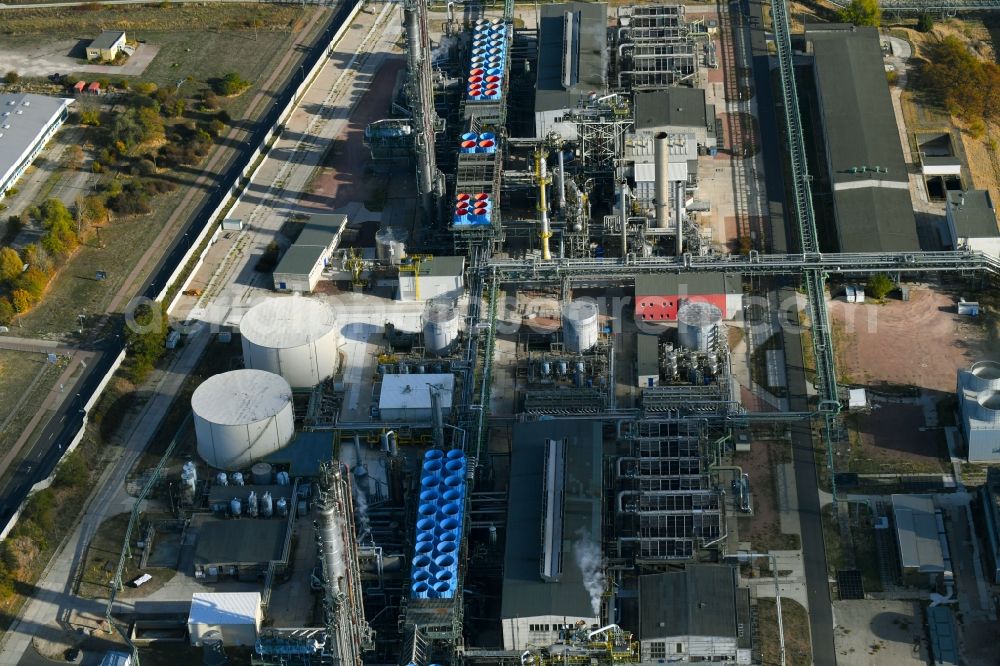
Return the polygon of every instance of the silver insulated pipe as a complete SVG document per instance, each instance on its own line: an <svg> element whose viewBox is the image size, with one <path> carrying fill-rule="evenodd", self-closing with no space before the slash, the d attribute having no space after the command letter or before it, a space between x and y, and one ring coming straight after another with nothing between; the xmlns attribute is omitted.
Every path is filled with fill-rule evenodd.
<svg viewBox="0 0 1000 666"><path fill-rule="evenodd" d="M622 257L626 256L628 252L627 230L628 210L628 187L626 182L622 181L620 185L619 200L622 227L621 230Z"/></svg>
<svg viewBox="0 0 1000 666"><path fill-rule="evenodd" d="M564 155L561 148L557 151L558 169L558 199L559 209L565 217L566 198L565 185L565 178Z"/></svg>
<svg viewBox="0 0 1000 666"><path fill-rule="evenodd" d="M658 132L654 138L654 206L655 214L653 227L657 229L666 229L669 225L669 142L668 135L664 132Z"/></svg>

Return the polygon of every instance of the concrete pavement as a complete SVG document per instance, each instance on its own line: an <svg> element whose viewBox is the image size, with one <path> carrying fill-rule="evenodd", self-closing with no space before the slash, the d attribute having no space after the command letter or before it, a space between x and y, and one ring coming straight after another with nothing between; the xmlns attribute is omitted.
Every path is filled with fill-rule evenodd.
<svg viewBox="0 0 1000 666"><path fill-rule="evenodd" d="M34 638L58 642L64 638L65 621L69 612L103 615L106 604L99 601L80 599L72 593L78 566L82 566L87 545L101 524L109 517L132 510L133 500L125 491L125 478L157 430L187 376L198 363L210 339L209 335L200 335L189 341L168 368L156 371L141 388L153 396L140 411L128 417L122 427L125 434L117 459L106 467L97 484L98 491L91 495L84 513L76 529L66 537L36 586L36 592L23 609L18 620L4 636L0 649L0 666L16 666Z"/></svg>

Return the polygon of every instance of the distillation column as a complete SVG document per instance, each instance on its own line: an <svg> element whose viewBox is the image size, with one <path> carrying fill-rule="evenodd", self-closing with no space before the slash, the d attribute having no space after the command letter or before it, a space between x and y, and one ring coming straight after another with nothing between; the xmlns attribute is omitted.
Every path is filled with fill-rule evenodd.
<svg viewBox="0 0 1000 666"><path fill-rule="evenodd" d="M539 235L541 243L542 259L546 261L551 260L549 241L552 235L548 216L546 196L546 186L551 180L547 173L546 160L539 150L535 155L536 179L539 188L538 199L539 225Z"/></svg>
<svg viewBox="0 0 1000 666"><path fill-rule="evenodd" d="M418 192L424 221L429 224L435 220L436 200L441 194L439 190L440 180L435 157L435 125L437 120L433 100L433 90L428 29L427 4L424 0L406 0L404 4L404 22L407 44L407 65L409 97L416 135L414 140Z"/></svg>
<svg viewBox="0 0 1000 666"><path fill-rule="evenodd" d="M349 478L339 463L325 463L320 470L319 505L319 519L316 524L318 546L322 567L325 593L324 606L327 633L326 652L337 666L362 666L362 653L373 648L374 635L365 618Z"/></svg>
<svg viewBox="0 0 1000 666"><path fill-rule="evenodd" d="M654 200L655 214L653 227L657 229L666 229L669 224L669 141L666 132L658 132L654 138Z"/></svg>

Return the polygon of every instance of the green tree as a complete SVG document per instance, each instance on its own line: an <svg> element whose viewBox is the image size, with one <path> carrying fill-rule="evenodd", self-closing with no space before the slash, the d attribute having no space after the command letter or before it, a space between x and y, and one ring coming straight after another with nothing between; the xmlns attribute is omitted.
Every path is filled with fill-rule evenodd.
<svg viewBox="0 0 1000 666"><path fill-rule="evenodd" d="M18 287L28 292L36 302L40 301L42 296L49 281L49 277L47 274L35 267L32 267L18 278L17 283Z"/></svg>
<svg viewBox="0 0 1000 666"><path fill-rule="evenodd" d="M850 23L860 26L870 26L877 27L881 24L882 13L877 0L851 0L850 4L840 11L840 20L845 23Z"/></svg>
<svg viewBox="0 0 1000 666"><path fill-rule="evenodd" d="M9 299L5 297L0 297L0 325L9 325L14 319L16 312Z"/></svg>
<svg viewBox="0 0 1000 666"><path fill-rule="evenodd" d="M241 93L251 86L251 82L242 78L237 72L229 72L222 77L217 83L215 87L218 94L225 96L233 96Z"/></svg>
<svg viewBox="0 0 1000 666"><path fill-rule="evenodd" d="M890 277L884 273L879 273L869 279L866 286L866 290L871 296L877 300L883 300L895 287L895 285Z"/></svg>
<svg viewBox="0 0 1000 666"><path fill-rule="evenodd" d="M20 76L17 72L12 70L7 72L4 77L4 82L8 85L14 85L20 81Z"/></svg>
<svg viewBox="0 0 1000 666"><path fill-rule="evenodd" d="M917 30L923 33L927 33L932 31L934 27L934 20L932 14L924 12L919 15L917 25Z"/></svg>
<svg viewBox="0 0 1000 666"><path fill-rule="evenodd" d="M164 353L166 337L169 331L168 314L159 302L145 303L138 305L127 322L126 335L129 361L128 372L133 383L140 383L153 368L156 362Z"/></svg>
<svg viewBox="0 0 1000 666"><path fill-rule="evenodd" d="M54 486L59 487L76 487L86 480L89 473L85 459L78 449L66 456L58 466L53 481Z"/></svg>
<svg viewBox="0 0 1000 666"><path fill-rule="evenodd" d="M10 284L21 274L24 263L16 250L10 247L4 247L0 252L0 281Z"/></svg>

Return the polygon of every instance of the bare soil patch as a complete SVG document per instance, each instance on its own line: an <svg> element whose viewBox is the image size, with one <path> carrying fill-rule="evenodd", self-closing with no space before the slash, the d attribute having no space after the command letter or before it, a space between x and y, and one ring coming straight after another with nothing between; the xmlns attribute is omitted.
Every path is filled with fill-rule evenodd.
<svg viewBox="0 0 1000 666"><path fill-rule="evenodd" d="M996 351L988 352L985 317L975 318L956 315L957 294L944 292L935 288L913 286L909 302L890 300L883 303L847 304L840 298L828 303L834 328L838 373L841 379L851 383L873 386L885 385L908 386L944 392L954 392L957 371L980 359L997 357Z"/></svg>
<svg viewBox="0 0 1000 666"><path fill-rule="evenodd" d="M785 550L801 548L798 535L781 533L780 511L776 481L777 465L790 461L788 441L755 441L751 446L751 452L734 455L733 463L740 466L750 477L754 512L752 516L739 518L740 541L750 541L755 551Z"/></svg>

